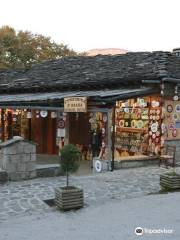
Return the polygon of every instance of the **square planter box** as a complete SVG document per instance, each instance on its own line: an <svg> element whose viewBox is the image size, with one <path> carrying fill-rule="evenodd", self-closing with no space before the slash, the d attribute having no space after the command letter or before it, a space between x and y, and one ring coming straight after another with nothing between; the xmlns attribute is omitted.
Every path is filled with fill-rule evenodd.
<svg viewBox="0 0 180 240"><path fill-rule="evenodd" d="M75 187L70 187L70 185L67 189L67 187L63 187L55 189L55 204L59 209L64 211L69 210L82 208L84 204L84 201L83 190Z"/></svg>
<svg viewBox="0 0 180 240"><path fill-rule="evenodd" d="M160 186L164 189L171 190L180 189L180 175L178 174L173 175L171 174L165 173L167 174L164 174L160 175Z"/></svg>

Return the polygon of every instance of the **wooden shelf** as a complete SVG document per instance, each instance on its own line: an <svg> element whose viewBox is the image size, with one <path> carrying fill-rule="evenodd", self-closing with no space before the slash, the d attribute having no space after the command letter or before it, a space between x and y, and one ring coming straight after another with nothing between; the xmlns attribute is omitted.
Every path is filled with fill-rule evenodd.
<svg viewBox="0 0 180 240"><path fill-rule="evenodd" d="M133 132L138 133L147 132L148 130L144 128L133 128L127 127L119 128L121 127L116 127L116 132Z"/></svg>

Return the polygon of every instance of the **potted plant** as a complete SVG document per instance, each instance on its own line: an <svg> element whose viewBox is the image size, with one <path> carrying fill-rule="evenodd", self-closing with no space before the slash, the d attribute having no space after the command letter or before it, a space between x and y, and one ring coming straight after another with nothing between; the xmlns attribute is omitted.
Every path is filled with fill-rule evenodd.
<svg viewBox="0 0 180 240"><path fill-rule="evenodd" d="M180 174L176 173L176 172L173 168L173 171L169 172L167 172L163 174L160 175L160 185L162 189L163 190L170 191L178 189L180 189Z"/></svg>
<svg viewBox="0 0 180 240"><path fill-rule="evenodd" d="M83 207L84 203L83 190L76 187L72 186L69 185L69 173L72 172L70 173L77 171L80 165L81 155L81 154L77 147L71 144L69 144L64 146L60 152L61 156L61 160L60 165L61 165L61 169L66 175L66 186L64 187L60 187L55 190L55 203L57 207L61 210L66 210L77 209Z"/></svg>

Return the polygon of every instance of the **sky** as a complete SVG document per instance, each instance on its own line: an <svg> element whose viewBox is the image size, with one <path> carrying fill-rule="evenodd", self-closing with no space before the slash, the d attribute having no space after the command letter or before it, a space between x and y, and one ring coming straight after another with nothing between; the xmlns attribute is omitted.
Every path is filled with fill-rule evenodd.
<svg viewBox="0 0 180 240"><path fill-rule="evenodd" d="M76 51L80 52L96 48L120 48L132 51L155 51L157 50L170 51L174 48L180 47L180 0L0 0L0 27L4 25L8 25L18 30L28 30L34 33L42 34L46 36L50 36L55 42L65 44Z"/></svg>

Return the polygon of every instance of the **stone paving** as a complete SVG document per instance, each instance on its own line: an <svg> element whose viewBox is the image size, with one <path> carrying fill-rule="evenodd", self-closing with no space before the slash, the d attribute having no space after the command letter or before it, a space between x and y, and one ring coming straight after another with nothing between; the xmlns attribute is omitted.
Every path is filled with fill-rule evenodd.
<svg viewBox="0 0 180 240"><path fill-rule="evenodd" d="M70 176L70 183L73 185L78 186L84 189L85 197L85 205L86 207L97 204L102 204L113 199L120 200L128 198L140 197L141 196L153 193L157 193L160 189L159 184L159 174L168 170L164 168L154 167L140 167L142 168L137 168L117 170L113 172L100 173L100 174L95 173L87 176ZM15 217L25 215L31 215L34 213L41 213L49 211L55 211L55 208L50 207L42 201L45 200L54 198L54 188L65 185L65 179L64 175L59 177L49 178L41 178L18 182L11 182L1 185L0 186L0 222L7 220L10 217Z"/></svg>

